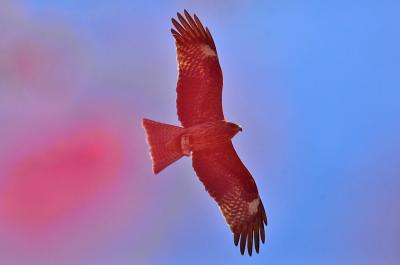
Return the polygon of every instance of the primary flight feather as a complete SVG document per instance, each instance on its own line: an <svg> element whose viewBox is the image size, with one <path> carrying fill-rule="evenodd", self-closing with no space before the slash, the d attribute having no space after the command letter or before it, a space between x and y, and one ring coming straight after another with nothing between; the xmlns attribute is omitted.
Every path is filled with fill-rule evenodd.
<svg viewBox="0 0 400 265"><path fill-rule="evenodd" d="M264 225L267 225L266 214L254 180L252 176L240 159L233 146L231 140L241 129L238 125L225 121L222 106L222 94L223 78L214 41L208 28L204 28L197 15L191 16L185 9L183 17L179 12L177 15L178 21L173 18L172 22L175 29L171 29L172 34L176 41L177 59L179 74L177 84L177 111L182 127L161 123L147 119L142 120L145 129L153 163L153 170L156 174L183 156L192 156L192 164L195 171L208 193L214 198L221 210L234 235L234 242L236 246L240 243L240 251L243 256L247 245L248 254L252 255L253 244L257 254L259 250L260 240L264 243L265 239Z"/></svg>

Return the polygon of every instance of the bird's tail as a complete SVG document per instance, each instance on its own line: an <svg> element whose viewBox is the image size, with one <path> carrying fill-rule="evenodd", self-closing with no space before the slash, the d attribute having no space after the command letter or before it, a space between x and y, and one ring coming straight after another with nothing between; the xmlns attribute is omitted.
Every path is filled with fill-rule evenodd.
<svg viewBox="0 0 400 265"><path fill-rule="evenodd" d="M183 156L180 146L180 137L178 137L184 129L183 128L167 124L161 123L147 119L143 119L142 124L145 130L147 137L147 142L149 146L150 150L151 157L153 164L153 172L156 174Z"/></svg>

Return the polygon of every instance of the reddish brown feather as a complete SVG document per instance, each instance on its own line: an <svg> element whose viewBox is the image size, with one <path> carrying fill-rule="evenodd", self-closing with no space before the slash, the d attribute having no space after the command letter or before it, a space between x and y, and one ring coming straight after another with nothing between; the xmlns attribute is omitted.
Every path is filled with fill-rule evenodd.
<svg viewBox="0 0 400 265"><path fill-rule="evenodd" d="M259 197L256 187L251 175L240 160L235 151L232 144L228 144L219 146L214 149L197 152L193 152L193 166L196 172L206 189L217 202L221 209L233 233L235 246L240 243L240 251L244 254L246 247L250 256L252 253L253 243L257 253L259 252L259 242L260 234L263 241L265 241L263 217L264 212L264 208L260 199L257 211L253 216L248 213L248 203Z"/></svg>
<svg viewBox="0 0 400 265"><path fill-rule="evenodd" d="M177 40L182 38L182 37L177 31L172 28L171 27L171 32L175 39L177 39Z"/></svg>
<svg viewBox="0 0 400 265"><path fill-rule="evenodd" d="M240 233L238 232L234 232L234 242L235 246L237 246L240 238Z"/></svg>
<svg viewBox="0 0 400 265"><path fill-rule="evenodd" d="M264 226L261 220L260 227L260 234L262 243L265 243L265 235Z"/></svg>
<svg viewBox="0 0 400 265"><path fill-rule="evenodd" d="M178 18L181 23L192 39L196 38L196 34L195 33L191 27L188 23L183 17L180 13L177 13Z"/></svg>
<svg viewBox="0 0 400 265"><path fill-rule="evenodd" d="M206 26L206 30L196 15L194 14L195 20L191 17L189 13L185 10L184 12L186 19L178 12L177 15L179 22L173 18L171 19L174 26L180 34L185 37L186 41L197 41L202 42L208 45L216 52L216 47L214 41L210 32Z"/></svg>
<svg viewBox="0 0 400 265"><path fill-rule="evenodd" d="M251 222L248 226L248 232L247 230L248 240L247 238L248 245L247 243L248 253L250 257L252 254L253 235L254 228L252 223Z"/></svg>
<svg viewBox="0 0 400 265"><path fill-rule="evenodd" d="M203 38L206 38L207 37L206 34L205 30L201 22L198 17L194 14L194 19L201 34L202 34Z"/></svg>
<svg viewBox="0 0 400 265"><path fill-rule="evenodd" d="M265 210L263 205L261 203L261 211L263 222L264 220L265 225L268 225L266 214Z"/></svg>
<svg viewBox="0 0 400 265"><path fill-rule="evenodd" d="M185 9L184 13L187 20L191 26L191 27L195 32L197 37L200 38L201 38L201 33L198 28L198 27L193 19L187 11Z"/></svg>
<svg viewBox="0 0 400 265"><path fill-rule="evenodd" d="M247 230L246 226L243 225L242 228L241 236L240 241L240 251L243 256L244 254L246 245L247 235Z"/></svg>
<svg viewBox="0 0 400 265"><path fill-rule="evenodd" d="M254 242L256 253L259 253L259 218L256 218L255 222L254 231Z"/></svg>
<svg viewBox="0 0 400 265"><path fill-rule="evenodd" d="M171 20L173 24L180 34L185 38L191 39L190 38L190 36L188 32L173 18Z"/></svg>
<svg viewBox="0 0 400 265"><path fill-rule="evenodd" d="M145 130L146 134L146 139L148 144L150 148L150 153L153 164L153 172L157 174L166 167L182 157L182 153L178 144L166 146L167 143L176 143L172 141L182 132L182 128L168 124L166 124L147 119L143 119L142 125Z"/></svg>
<svg viewBox="0 0 400 265"><path fill-rule="evenodd" d="M210 32L207 26L206 28L206 33L212 48L214 48L216 51L216 47L214 41Z"/></svg>
<svg viewBox="0 0 400 265"><path fill-rule="evenodd" d="M208 56L205 50L207 51L207 46L217 54L215 47L209 36L202 34L203 29L201 23L196 23L186 10L185 12L186 20L182 15L178 13L178 18L181 24L176 20L172 18L172 23L176 30L171 31L176 41L179 70L179 76L177 84L177 109L179 119L184 127L188 127L205 122L209 121L224 120L222 108L222 73L217 56Z"/></svg>

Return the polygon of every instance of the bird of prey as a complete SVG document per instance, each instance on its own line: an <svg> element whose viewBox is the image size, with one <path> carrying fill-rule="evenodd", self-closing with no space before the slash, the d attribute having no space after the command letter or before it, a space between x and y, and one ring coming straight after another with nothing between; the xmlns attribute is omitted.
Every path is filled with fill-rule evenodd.
<svg viewBox="0 0 400 265"><path fill-rule="evenodd" d="M197 175L207 191L217 203L222 212L234 235L234 242L236 246L240 243L240 251L243 256L247 245L248 254L252 256L253 243L257 253L259 252L260 238L264 244L265 240L264 224L267 225L266 214L255 182L252 176L240 159L233 146L231 140L238 132L242 130L240 126L225 120L222 107L222 94L223 78L214 41L208 28L204 28L197 15L192 16L185 10L184 17L178 12L177 17L179 22L172 17L172 22L175 29L170 29L176 42L177 60L179 72L177 84L177 113L182 127L161 123L147 119L143 119L143 126L146 133L153 165L153 172L157 174L169 165L184 156L192 156L192 165Z"/></svg>

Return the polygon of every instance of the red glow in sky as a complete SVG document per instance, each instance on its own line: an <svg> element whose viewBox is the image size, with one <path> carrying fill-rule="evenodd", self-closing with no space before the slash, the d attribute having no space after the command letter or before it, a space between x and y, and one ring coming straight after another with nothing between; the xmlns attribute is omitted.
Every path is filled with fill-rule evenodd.
<svg viewBox="0 0 400 265"><path fill-rule="evenodd" d="M87 128L76 130L66 136L60 136L54 141L47 143L38 150L22 157L12 166L6 179L5 187L0 194L0 215L4 215L9 220L16 223L30 225L43 225L53 221L77 208L102 187L110 183L118 174L122 159L122 147L118 135L102 128Z"/></svg>

